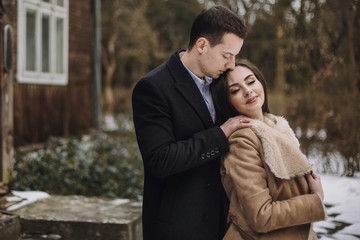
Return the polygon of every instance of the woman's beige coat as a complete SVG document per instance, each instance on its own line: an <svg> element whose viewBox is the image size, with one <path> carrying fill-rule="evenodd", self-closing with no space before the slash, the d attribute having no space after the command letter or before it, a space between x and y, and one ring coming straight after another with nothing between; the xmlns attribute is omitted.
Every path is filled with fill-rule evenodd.
<svg viewBox="0 0 360 240"><path fill-rule="evenodd" d="M317 239L311 227L311 223L317 221L326 219L326 215L321 199L317 194L310 194L308 184L304 175L311 171L311 166L302 154L298 146L294 146L295 151L289 150L297 141L286 120L272 115L266 115L267 127L253 122L253 128L240 129L229 137L230 149L229 153L223 157L221 171L223 184L230 201L228 221L229 229L223 240L255 239L298 240ZM280 130L281 139L276 139ZM267 150L265 162L264 149ZM271 146L274 144L279 146Z"/></svg>

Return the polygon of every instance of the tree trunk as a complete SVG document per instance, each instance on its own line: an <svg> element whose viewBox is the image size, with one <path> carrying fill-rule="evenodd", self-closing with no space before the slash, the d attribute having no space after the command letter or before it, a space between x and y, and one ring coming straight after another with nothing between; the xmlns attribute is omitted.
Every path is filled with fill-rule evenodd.
<svg viewBox="0 0 360 240"><path fill-rule="evenodd" d="M112 87L112 79L115 71L115 67L112 65L111 65L106 68L105 69L105 77L103 89L103 115L105 116L109 115L113 113L114 101Z"/></svg>
<svg viewBox="0 0 360 240"><path fill-rule="evenodd" d="M271 105L270 107L271 111L278 115L285 115L286 107L286 97L285 93L286 89L286 85L285 64L285 52L283 44L283 30L282 28L279 24L277 27L277 32L276 36L277 38L276 61L276 68L274 88L270 101Z"/></svg>
<svg viewBox="0 0 360 240"><path fill-rule="evenodd" d="M353 5L351 0L347 0L341 3L344 5L342 9L347 36L346 35L347 49L347 57L345 65L345 82L349 81L349 93L348 97L351 98L351 102L359 102L359 89L358 84L359 78L356 64L356 60L354 44L354 33L355 13L353 9ZM348 149L347 156L347 174L352 177L356 171L359 171L359 159L360 131L350 131L350 135L346 139L351 141L345 144L352 146L351 149L346 148L344 149ZM349 122L352 129L359 129L359 124L358 117L355 117L351 119L344 119L343 122ZM355 113L359 114L358 104L354 104L352 108ZM358 149L352 149L352 147L357 148Z"/></svg>
<svg viewBox="0 0 360 240"><path fill-rule="evenodd" d="M110 35L105 48L103 46L102 57L102 62L104 67L105 77L104 75L103 98L103 116L112 115L114 107L114 103L112 87L112 82L115 70L117 65L116 60L116 41L117 43L119 33L117 25L118 19L121 13L121 9L118 8L116 0L114 3L114 11L112 12L111 23L111 29L113 29L112 34Z"/></svg>

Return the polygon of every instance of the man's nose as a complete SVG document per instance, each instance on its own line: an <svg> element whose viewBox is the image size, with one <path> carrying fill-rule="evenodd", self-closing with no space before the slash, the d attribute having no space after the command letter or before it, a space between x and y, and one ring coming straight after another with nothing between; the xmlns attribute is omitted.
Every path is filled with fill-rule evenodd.
<svg viewBox="0 0 360 240"><path fill-rule="evenodd" d="M226 64L226 68L229 69L234 69L235 67L235 56L231 56Z"/></svg>

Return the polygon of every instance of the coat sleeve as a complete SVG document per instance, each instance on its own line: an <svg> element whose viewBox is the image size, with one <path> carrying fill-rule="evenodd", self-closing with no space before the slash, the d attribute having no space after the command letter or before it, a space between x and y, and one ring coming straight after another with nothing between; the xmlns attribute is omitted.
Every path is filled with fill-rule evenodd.
<svg viewBox="0 0 360 240"><path fill-rule="evenodd" d="M228 151L228 141L221 129L217 126L195 133L187 139L180 140L175 137L175 126L173 121L172 110L168 104L166 93L162 92L153 82L143 78L135 87L132 95L133 115L137 139L143 159L145 170L156 178L162 179L174 174L182 172L199 166L215 159L219 159L222 153Z"/></svg>
<svg viewBox="0 0 360 240"><path fill-rule="evenodd" d="M267 173L263 165L260 152L261 146L260 140L257 137L250 129L242 129L231 136L229 140L230 150L224 160L227 175L229 175L232 180L239 204L244 211L245 216L251 228L256 232L266 233L274 230L292 226L296 226L321 220L325 218L322 201L317 194L307 194L294 197L287 200L279 201L273 201L268 188L267 179Z"/></svg>

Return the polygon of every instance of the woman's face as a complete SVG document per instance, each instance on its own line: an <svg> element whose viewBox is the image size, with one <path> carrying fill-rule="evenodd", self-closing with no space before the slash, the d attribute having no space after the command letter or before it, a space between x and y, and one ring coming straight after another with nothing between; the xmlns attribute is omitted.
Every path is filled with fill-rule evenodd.
<svg viewBox="0 0 360 240"><path fill-rule="evenodd" d="M234 107L238 112L251 118L262 119L263 114L262 111L262 107L264 103L265 98L264 93L264 89L261 83L255 76L253 72L249 69L245 67L241 66L236 66L234 70L229 73L227 87L228 85L229 97L229 101Z"/></svg>

